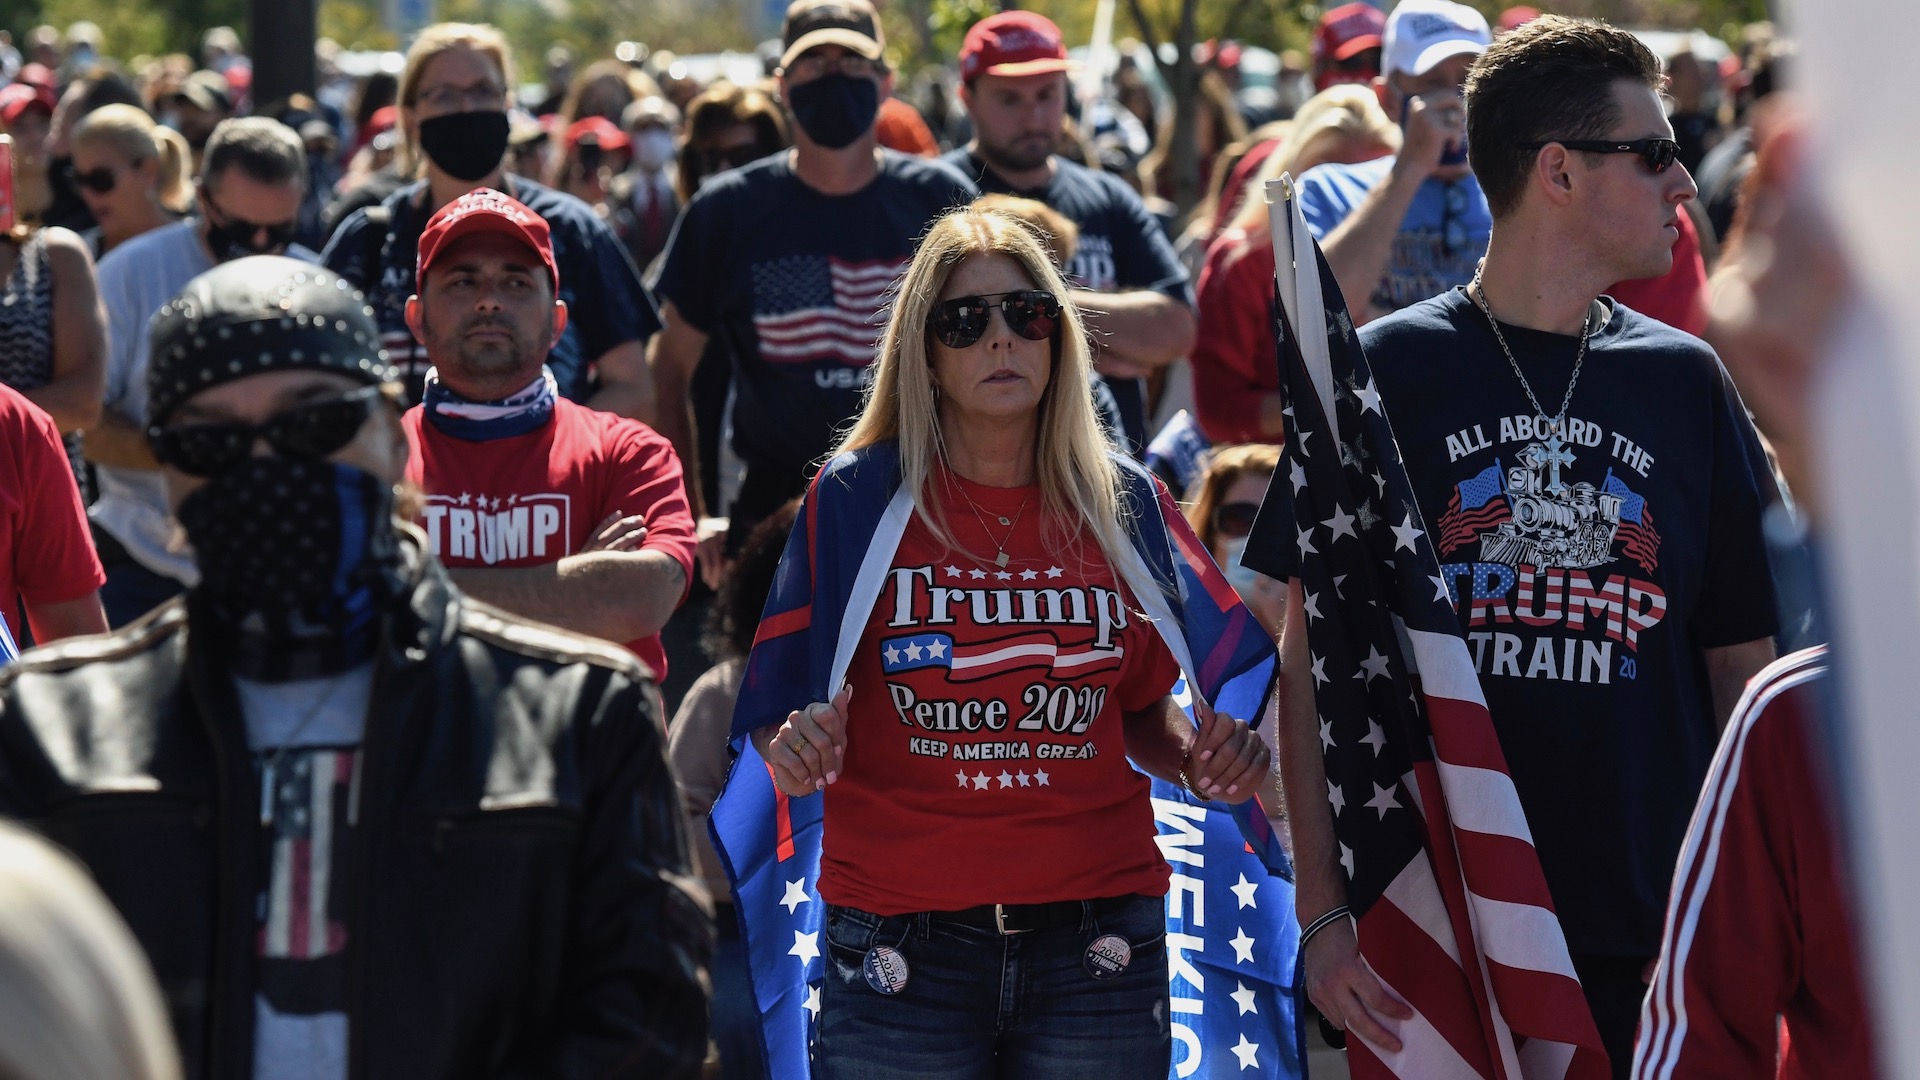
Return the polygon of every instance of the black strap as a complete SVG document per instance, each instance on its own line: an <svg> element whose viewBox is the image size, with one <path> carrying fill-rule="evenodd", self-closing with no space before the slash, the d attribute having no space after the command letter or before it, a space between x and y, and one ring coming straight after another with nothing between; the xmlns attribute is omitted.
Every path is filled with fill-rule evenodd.
<svg viewBox="0 0 1920 1080"><path fill-rule="evenodd" d="M361 287L363 292L369 292L380 281L383 271L384 254L389 240L393 216L391 208L383 204L375 204L364 209L367 228L363 238L363 258L362 262L364 277Z"/></svg>

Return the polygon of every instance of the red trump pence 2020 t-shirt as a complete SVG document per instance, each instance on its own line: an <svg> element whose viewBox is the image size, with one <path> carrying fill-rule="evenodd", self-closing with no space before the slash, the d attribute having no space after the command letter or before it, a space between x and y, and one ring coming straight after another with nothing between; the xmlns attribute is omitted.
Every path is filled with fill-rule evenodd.
<svg viewBox="0 0 1920 1080"><path fill-rule="evenodd" d="M1066 543L1042 527L1038 488L986 488L947 475L930 482L958 548L944 546L917 513L905 533L849 670L852 695L843 775L825 790L821 895L826 901L879 914L956 910L987 903L1032 903L1166 892L1169 872L1155 842L1148 779L1128 764L1121 717L1166 696L1180 673L1173 657L1087 532ZM1006 566L995 564L1000 541L1009 534Z"/></svg>
<svg viewBox="0 0 1920 1080"><path fill-rule="evenodd" d="M16 618L22 599L29 605L77 600L104 584L105 577L91 541L86 515L58 430L49 416L15 390L0 384L0 616L17 644L24 636Z"/></svg>
<svg viewBox="0 0 1920 1080"><path fill-rule="evenodd" d="M694 523L684 490L681 465L669 442L642 423L559 399L551 422L522 436L471 442L444 434L427 421L420 405L405 413L404 424L412 449L407 476L429 494L421 522L436 555L451 568L514 568L549 564L578 551L591 539L599 523L615 511L643 516L648 531L642 549L666 552L680 563L690 583L696 543ZM661 680L666 676L666 657L657 635L626 644Z"/></svg>

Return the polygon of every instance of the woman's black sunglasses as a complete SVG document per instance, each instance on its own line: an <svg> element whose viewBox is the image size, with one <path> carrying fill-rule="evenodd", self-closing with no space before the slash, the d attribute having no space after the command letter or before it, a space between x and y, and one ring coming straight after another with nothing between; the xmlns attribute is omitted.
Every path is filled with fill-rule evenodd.
<svg viewBox="0 0 1920 1080"><path fill-rule="evenodd" d="M1213 528L1221 539L1230 540L1238 539L1249 535L1259 511L1259 504L1245 502L1232 502L1219 505L1213 512Z"/></svg>
<svg viewBox="0 0 1920 1080"><path fill-rule="evenodd" d="M117 185L119 173L106 165L82 172L68 164L64 171L67 178L75 187L89 190L97 194L103 195L112 192Z"/></svg>
<svg viewBox="0 0 1920 1080"><path fill-rule="evenodd" d="M1037 341L1050 339L1057 330L1061 313L1060 301L1051 293L1039 289L960 297L937 304L928 316L927 329L943 344L951 348L966 348L980 340L987 330L993 307L999 307L1010 329L1022 338Z"/></svg>
<svg viewBox="0 0 1920 1080"><path fill-rule="evenodd" d="M1640 156L1649 171L1655 174L1663 173L1677 161L1678 145L1675 140L1664 138L1647 138L1623 142L1595 140L1552 140L1533 144L1532 149L1539 149L1554 143L1576 151L1607 154L1628 153Z"/></svg>
<svg viewBox="0 0 1920 1080"><path fill-rule="evenodd" d="M188 474L204 477L217 475L246 462L257 440L264 439L276 453L288 458L314 460L327 457L351 442L381 399L381 387L372 384L337 397L290 407L255 425L231 423L194 424L148 428L149 443L157 460Z"/></svg>

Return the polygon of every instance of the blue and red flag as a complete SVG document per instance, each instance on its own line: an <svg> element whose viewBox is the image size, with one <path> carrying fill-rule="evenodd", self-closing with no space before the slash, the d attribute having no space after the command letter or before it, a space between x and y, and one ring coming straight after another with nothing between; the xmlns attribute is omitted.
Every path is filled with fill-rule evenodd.
<svg viewBox="0 0 1920 1080"><path fill-rule="evenodd" d="M1656 570L1660 537L1653 525L1653 512L1645 497L1634 492L1609 469L1603 483L1603 492L1621 499L1617 537L1622 543L1622 552L1635 560L1650 573Z"/></svg>
<svg viewBox="0 0 1920 1080"><path fill-rule="evenodd" d="M901 480L897 447L889 443L841 454L816 476L788 542L745 671L731 733L736 762L709 820L715 845L731 879L764 1032L769 1072L776 1080L807 1076L810 1025L818 1013L824 913L815 885L819 868L823 794L793 799L778 792L748 736L809 702L830 700L842 683L915 507ZM1156 816L1165 835L1229 820L1238 839L1200 866L1174 869L1204 879L1202 896L1223 907L1202 936L1193 931L1208 921L1190 889L1170 930L1217 941L1206 960L1227 956L1226 975L1182 982L1182 965L1172 963L1175 1021L1215 1019L1211 1026L1186 1026L1199 1058L1188 1059L1176 1037L1175 1066L1186 1076L1237 1076L1251 1045L1267 1046L1261 1068L1300 1060L1298 992L1293 959L1294 922L1290 868L1279 838L1254 800L1230 809L1194 803L1173 786L1155 784ZM1166 489L1135 463L1119 460L1128 548L1115 565L1180 665L1186 679L1213 708L1238 717L1259 717L1269 693L1275 659L1271 640L1240 601L1187 525ZM1224 1033L1229 1025L1242 1033L1237 1053ZM1200 807L1203 818L1170 809L1175 804ZM1256 959L1250 941L1267 940L1268 953ZM1238 928L1236 946L1223 929Z"/></svg>
<svg viewBox="0 0 1920 1080"><path fill-rule="evenodd" d="M1511 519L1511 508L1505 492L1504 472L1497 459L1493 464L1474 476L1460 482L1445 511L1438 520L1438 550L1443 555L1478 539L1480 533Z"/></svg>

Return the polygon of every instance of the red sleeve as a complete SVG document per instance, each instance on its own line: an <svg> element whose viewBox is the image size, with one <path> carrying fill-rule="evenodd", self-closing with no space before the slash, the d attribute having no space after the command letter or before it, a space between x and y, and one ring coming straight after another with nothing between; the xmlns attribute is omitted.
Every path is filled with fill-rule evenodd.
<svg viewBox="0 0 1920 1080"><path fill-rule="evenodd" d="M1606 292L1633 310L1697 336L1705 332L1707 321L1707 277L1697 232L1687 211L1679 210L1678 224L1679 236L1673 248L1673 265L1667 273L1658 277L1618 283Z"/></svg>
<svg viewBox="0 0 1920 1080"><path fill-rule="evenodd" d="M1643 1008L1633 1076L1638 1080L1774 1077L1780 1017L1800 992L1808 959L1807 928L1843 918L1831 887L1808 890L1807 868L1825 864L1825 812L1807 763L1803 725L1821 667L1790 657L1757 676L1728 728L1700 798L1676 870L1658 971Z"/></svg>
<svg viewBox="0 0 1920 1080"><path fill-rule="evenodd" d="M696 528L684 486L682 466L669 441L638 421L618 420L621 430L609 483L607 503L600 508L596 522L615 512L642 515L648 531L641 550L665 552L681 564L688 589L692 584L696 541Z"/></svg>
<svg viewBox="0 0 1920 1080"><path fill-rule="evenodd" d="M1270 244L1251 245L1241 238L1219 241L1209 255L1200 280L1197 297L1197 337L1190 355L1196 420L1213 444L1277 441L1259 430L1260 399L1278 388L1270 307L1275 259Z"/></svg>
<svg viewBox="0 0 1920 1080"><path fill-rule="evenodd" d="M21 597L30 605L75 600L101 587L106 578L94 548L83 504L63 445L52 419L22 397L17 401L12 442L19 448L17 476L22 486L24 512L22 535L14 538L15 565L12 572Z"/></svg>

